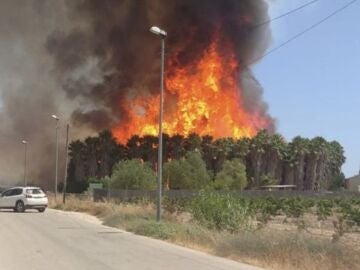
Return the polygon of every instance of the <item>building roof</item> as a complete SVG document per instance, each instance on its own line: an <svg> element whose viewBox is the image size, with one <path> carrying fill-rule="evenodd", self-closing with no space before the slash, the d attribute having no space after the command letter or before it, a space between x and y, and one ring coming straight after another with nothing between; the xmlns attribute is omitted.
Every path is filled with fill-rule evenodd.
<svg viewBox="0 0 360 270"><path fill-rule="evenodd" d="M348 181L350 181L360 179L360 174L356 175L355 175L351 177L346 179Z"/></svg>

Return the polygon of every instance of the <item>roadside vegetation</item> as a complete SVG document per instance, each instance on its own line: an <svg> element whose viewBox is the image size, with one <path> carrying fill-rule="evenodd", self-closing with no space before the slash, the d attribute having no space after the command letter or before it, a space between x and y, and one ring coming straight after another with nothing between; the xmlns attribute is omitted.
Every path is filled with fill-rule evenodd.
<svg viewBox="0 0 360 270"><path fill-rule="evenodd" d="M360 199L315 199L293 198L274 198L270 197L253 199L241 198L228 194L221 194L211 191L203 191L192 199L164 199L164 212L162 222L158 223L154 220L155 206L151 201L141 200L132 203L120 204L76 199L73 195L64 206L61 202L51 201L51 207L62 210L84 212L97 216L107 225L123 229L134 233L168 241L185 246L270 269L312 269L328 270L337 269L360 269Z"/></svg>

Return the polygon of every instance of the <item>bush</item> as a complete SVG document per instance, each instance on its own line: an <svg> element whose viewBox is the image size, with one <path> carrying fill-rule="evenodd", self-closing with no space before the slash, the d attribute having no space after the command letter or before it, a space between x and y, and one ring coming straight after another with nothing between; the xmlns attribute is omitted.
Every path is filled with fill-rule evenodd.
<svg viewBox="0 0 360 270"><path fill-rule="evenodd" d="M281 206L280 200L272 197L265 197L267 198L256 199L252 200L252 204L251 204L254 211L255 211L257 220L263 224L265 224L274 217L280 214Z"/></svg>
<svg viewBox="0 0 360 270"><path fill-rule="evenodd" d="M282 200L281 205L282 212L287 216L285 217L294 218L299 218L303 217L303 216L307 210L309 210L307 203L305 203L305 200L300 198L287 198Z"/></svg>
<svg viewBox="0 0 360 270"><path fill-rule="evenodd" d="M245 229L246 230L251 228L251 210L248 201L240 199L228 194L219 194L212 192L203 191L196 197L195 197L189 205L189 209L194 219L202 225L210 229L224 230L234 232Z"/></svg>
<svg viewBox="0 0 360 270"><path fill-rule="evenodd" d="M239 159L235 159L231 160L228 160L224 162L223 168L216 176L214 184L214 188L217 189L223 189L228 190L232 189L243 190L247 185L246 172L246 168Z"/></svg>
<svg viewBox="0 0 360 270"><path fill-rule="evenodd" d="M154 190L156 187L156 176L154 172L151 168L147 163L144 163L140 160L134 159L132 160L128 160L120 161L115 167L112 174L111 179L111 187L117 189L115 188L122 189L131 189Z"/></svg>
<svg viewBox="0 0 360 270"><path fill-rule="evenodd" d="M332 200L326 199L322 199L318 201L316 205L317 206L316 211L317 217L318 215L318 220L322 221L325 220L332 215L332 210L334 206L334 204Z"/></svg>
<svg viewBox="0 0 360 270"><path fill-rule="evenodd" d="M153 237L159 239L165 240L174 237L177 233L179 229L180 225L174 223L164 222L158 222L154 220L142 220L144 221L139 221L131 223L128 229L133 232L140 235Z"/></svg>
<svg viewBox="0 0 360 270"><path fill-rule="evenodd" d="M165 164L164 169L164 182L168 182L171 189L199 189L204 188L210 184L210 177L208 172L207 172L205 163L202 158L200 154L195 152L188 152L185 157L179 160L174 160L169 162Z"/></svg>

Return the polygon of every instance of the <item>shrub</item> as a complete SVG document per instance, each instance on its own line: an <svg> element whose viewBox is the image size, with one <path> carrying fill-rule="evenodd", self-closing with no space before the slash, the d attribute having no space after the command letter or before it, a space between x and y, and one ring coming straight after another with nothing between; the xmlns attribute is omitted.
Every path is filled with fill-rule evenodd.
<svg viewBox="0 0 360 270"><path fill-rule="evenodd" d="M316 211L317 217L318 215L318 220L321 221L325 220L330 216L332 215L332 210L334 206L333 201L328 199L322 199L318 201L316 205L317 206Z"/></svg>
<svg viewBox="0 0 360 270"><path fill-rule="evenodd" d="M148 164L136 159L131 160L127 160L121 161L114 167L113 174L111 177L111 188L128 189L135 189L152 190L156 188L156 175Z"/></svg>
<svg viewBox="0 0 360 270"><path fill-rule="evenodd" d="M240 199L228 194L220 194L212 192L201 191L199 195L195 197L189 205L189 209L195 221L199 222L202 225L210 229L225 230L232 232L235 232L241 230L246 230L251 228L251 209L248 201Z"/></svg>
<svg viewBox="0 0 360 270"><path fill-rule="evenodd" d="M174 160L169 162L165 164L164 169L164 182L168 181L170 189L199 189L204 188L210 184L210 177L206 169L206 166L200 154L195 152L188 152L185 157L179 160Z"/></svg>
<svg viewBox="0 0 360 270"><path fill-rule="evenodd" d="M233 189L242 190L246 187L247 183L246 172L246 168L239 159L234 159L232 160L228 160L224 162L223 168L216 176L214 184L214 188L217 189L223 189L228 190Z"/></svg>

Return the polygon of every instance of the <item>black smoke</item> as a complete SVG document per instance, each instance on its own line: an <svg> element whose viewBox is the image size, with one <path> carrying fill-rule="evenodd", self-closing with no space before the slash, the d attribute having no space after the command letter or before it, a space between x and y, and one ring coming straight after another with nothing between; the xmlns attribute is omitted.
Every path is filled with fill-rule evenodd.
<svg viewBox="0 0 360 270"><path fill-rule="evenodd" d="M268 46L271 34L268 25L256 26L268 20L268 5L262 0L185 0L125 1L111 0L106 1L86 0L82 1L69 1L68 5L71 11L71 18L75 21L77 26L69 32L54 32L47 41L47 49L54 58L55 67L60 83L69 98L80 100L85 105L78 108L71 116L76 124L86 125L96 130L114 126L127 120L127 114L122 108L121 104L135 95L147 95L156 94L158 90L159 58L159 40L149 33L149 26L159 25L169 33L167 41L167 57L176 59L176 64L182 66L199 58L218 32L218 47L227 48L226 44L230 43L236 48L237 56L245 77L239 83L244 87L244 105L249 111L258 113L269 120L269 128L273 129L271 117L267 113L267 107L262 98L262 88L248 70L253 61L261 56ZM74 75L85 69L95 73L96 80L87 73L80 76ZM171 75L172 70L168 70L167 74Z"/></svg>

